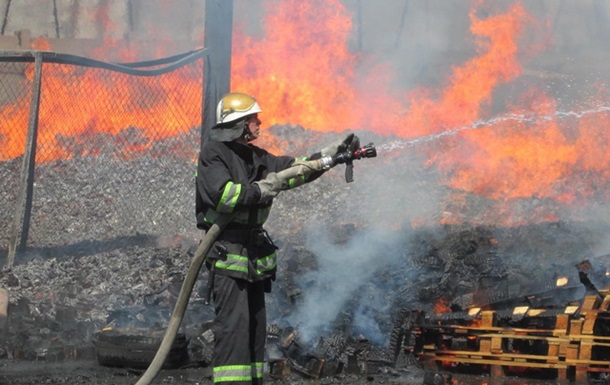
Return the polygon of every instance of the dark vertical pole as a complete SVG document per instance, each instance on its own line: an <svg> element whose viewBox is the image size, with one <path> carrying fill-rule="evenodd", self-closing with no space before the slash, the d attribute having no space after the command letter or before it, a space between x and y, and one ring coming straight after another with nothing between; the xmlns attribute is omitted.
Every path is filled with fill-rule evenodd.
<svg viewBox="0 0 610 385"><path fill-rule="evenodd" d="M231 63L233 16L233 0L206 0L205 13L204 40L204 46L208 51L207 59L205 63L205 83L203 99L203 120L201 138L202 145L207 140L209 131L215 123L215 111L217 103L224 94L230 91Z"/></svg>
<svg viewBox="0 0 610 385"><path fill-rule="evenodd" d="M358 50L361 52L363 49L363 16L362 5L361 0L358 0L357 5L357 40Z"/></svg>
<svg viewBox="0 0 610 385"><path fill-rule="evenodd" d="M56 0L53 0L53 13L55 25L55 30L56 38L58 39L60 38L59 23L58 15L57 4Z"/></svg>
<svg viewBox="0 0 610 385"><path fill-rule="evenodd" d="M404 6L401 15L400 23L396 38L394 46L396 50L400 45L400 41L402 36L409 7L409 0L405 0Z"/></svg>
<svg viewBox="0 0 610 385"><path fill-rule="evenodd" d="M22 251L26 246L29 230L32 204L35 164L38 123L40 104L42 65L42 52L33 52L35 69L30 108L27 141L22 165L21 178L21 190L17 199L15 213L12 226L12 233L9 245L6 267L11 270L17 250ZM19 232L20 223L22 223L21 232Z"/></svg>
<svg viewBox="0 0 610 385"><path fill-rule="evenodd" d="M128 0L127 5L127 14L129 30L130 33L134 32L135 28L134 23L134 11L133 0Z"/></svg>
<svg viewBox="0 0 610 385"><path fill-rule="evenodd" d="M5 33L6 26L8 21L9 12L11 4L11 0L8 0L6 6L3 19L2 25L0 29L0 35L4 35Z"/></svg>

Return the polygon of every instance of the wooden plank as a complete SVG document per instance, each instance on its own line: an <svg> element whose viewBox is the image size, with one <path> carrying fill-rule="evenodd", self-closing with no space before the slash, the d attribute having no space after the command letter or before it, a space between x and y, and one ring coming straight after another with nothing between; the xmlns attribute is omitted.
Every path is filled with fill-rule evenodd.
<svg viewBox="0 0 610 385"><path fill-rule="evenodd" d="M500 378L505 376L505 374L502 366L500 365L490 365L490 375L491 377Z"/></svg>
<svg viewBox="0 0 610 385"><path fill-rule="evenodd" d="M555 357L556 356L542 355L525 354L511 353L505 353L497 354L488 352L476 351L450 351L444 350L442 351L436 351L434 354L439 357L452 357L450 356L469 357L475 356L482 357L486 357L495 359L504 358L512 360L513 359L522 359L537 360L544 361ZM576 360L578 356L574 356L574 360Z"/></svg>
<svg viewBox="0 0 610 385"><path fill-rule="evenodd" d="M440 357L436 356L434 357L427 357L428 360L432 360L446 362L455 362L472 364L491 365L496 365L516 367L541 368L566 368L566 363L562 362L555 363L522 361L505 361L501 360L470 357L471 358L448 356L442 356Z"/></svg>
<svg viewBox="0 0 610 385"><path fill-rule="evenodd" d="M547 362L551 362L555 363L560 361L559 350L559 345L550 345L548 350L547 357Z"/></svg>
<svg viewBox="0 0 610 385"><path fill-rule="evenodd" d="M594 334L594 326L597 319L598 312L595 309L594 311L590 311L586 314L585 319L583 325L582 334L585 334L590 335Z"/></svg>
<svg viewBox="0 0 610 385"><path fill-rule="evenodd" d="M534 329L516 328L512 328L493 326L473 326L451 325L422 325L419 327L423 330L438 331L442 333L457 333L463 330L467 332L489 332L487 333L496 332L511 332L515 333L520 332L532 333L547 334L552 335L557 329ZM569 314L565 317L569 319Z"/></svg>
<svg viewBox="0 0 610 385"><path fill-rule="evenodd" d="M588 367L587 370L590 373L610 373L610 368L604 368L592 367Z"/></svg>
<svg viewBox="0 0 610 385"><path fill-rule="evenodd" d="M578 356L579 345L577 344L570 344L566 346L565 363L568 370L576 370L574 360L577 360Z"/></svg>
<svg viewBox="0 0 610 385"><path fill-rule="evenodd" d="M573 336L567 336L568 341L594 341L602 346L605 344L601 341L606 341L610 343L610 336L606 337L605 336L593 335L577 335Z"/></svg>
<svg viewBox="0 0 610 385"><path fill-rule="evenodd" d="M575 376L575 381L579 383L587 383L588 379L588 377L587 366L578 366L576 367Z"/></svg>
<svg viewBox="0 0 610 385"><path fill-rule="evenodd" d="M545 340L551 342L556 342L558 343L564 341L570 341L570 338L565 338L550 336L542 336L518 334L481 334L476 337L483 338L492 338L499 337L505 339L511 339L534 340Z"/></svg>
<svg viewBox="0 0 610 385"><path fill-rule="evenodd" d="M589 359L587 360L583 360L576 358L573 359L569 358L571 359L566 359L565 363L568 363L572 365L583 365L581 364L592 365L605 366L610 368L610 361L593 360Z"/></svg>
<svg viewBox="0 0 610 385"><path fill-rule="evenodd" d="M581 306L581 310L579 311L583 312L583 310L588 310L597 309L599 306L601 302L599 297L595 295L593 296L585 296L585 297Z"/></svg>
<svg viewBox="0 0 610 385"><path fill-rule="evenodd" d="M566 355L566 361L569 360L576 360L578 357L579 345L573 344L571 344L567 346Z"/></svg>
<svg viewBox="0 0 610 385"><path fill-rule="evenodd" d="M559 343L559 357L566 357L567 353L567 349L570 344L569 342L564 342L566 341Z"/></svg>
<svg viewBox="0 0 610 385"><path fill-rule="evenodd" d="M588 343L581 343L580 345L579 354L578 356L579 360L588 360L591 358L592 350L592 344Z"/></svg>
<svg viewBox="0 0 610 385"><path fill-rule="evenodd" d="M570 322L570 326L569 335L581 335L582 333L583 320L571 320Z"/></svg>
<svg viewBox="0 0 610 385"><path fill-rule="evenodd" d="M497 336L491 338L491 349L490 347L491 352L496 353L503 353L503 348L502 344L504 336Z"/></svg>
<svg viewBox="0 0 610 385"><path fill-rule="evenodd" d="M480 338L479 341L479 351L482 352L487 352L485 353L491 352L491 348L492 344L491 342L491 338Z"/></svg>
<svg viewBox="0 0 610 385"><path fill-rule="evenodd" d="M495 312L493 311L482 311L481 314L481 327L491 327L495 326Z"/></svg>
<svg viewBox="0 0 610 385"><path fill-rule="evenodd" d="M566 335L568 329L570 317L568 314L561 314L556 317L555 329L553 332L554 335L561 336Z"/></svg>

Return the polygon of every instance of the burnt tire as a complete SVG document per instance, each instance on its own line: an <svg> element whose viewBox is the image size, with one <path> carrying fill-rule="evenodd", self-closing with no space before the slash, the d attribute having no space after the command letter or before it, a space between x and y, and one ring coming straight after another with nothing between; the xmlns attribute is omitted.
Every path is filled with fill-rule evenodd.
<svg viewBox="0 0 610 385"><path fill-rule="evenodd" d="M114 332L101 332L96 335L95 346L97 362L102 366L119 367L127 367L139 369L147 369L154 358L161 343L162 338L146 336L118 334ZM175 339L164 363L162 369L172 369L180 367L189 362L188 347L188 341L184 334L178 334Z"/></svg>

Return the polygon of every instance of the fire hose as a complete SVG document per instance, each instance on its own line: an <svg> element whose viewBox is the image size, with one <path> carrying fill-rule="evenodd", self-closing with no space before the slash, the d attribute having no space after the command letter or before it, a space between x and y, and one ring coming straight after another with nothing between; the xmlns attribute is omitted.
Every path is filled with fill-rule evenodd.
<svg viewBox="0 0 610 385"><path fill-rule="evenodd" d="M147 385L152 383L161 369L173 344L184 315L191 293L207 254L213 243L233 217L233 214L226 214L219 217L205 234L194 255L184 280L165 334L153 359L145 372L135 385ZM348 149L333 156L327 156L314 160L300 161L291 167L277 173L279 180L288 180L294 178L307 178L315 172L329 169L339 164L346 164L346 180L349 184L353 179L353 160L365 158L376 157L377 153L373 142L360 148L358 137L354 137Z"/></svg>

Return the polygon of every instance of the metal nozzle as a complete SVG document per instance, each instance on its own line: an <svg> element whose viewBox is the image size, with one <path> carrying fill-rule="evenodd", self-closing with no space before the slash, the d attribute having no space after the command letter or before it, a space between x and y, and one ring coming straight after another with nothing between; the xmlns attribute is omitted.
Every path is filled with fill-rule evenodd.
<svg viewBox="0 0 610 385"><path fill-rule="evenodd" d="M361 148L354 150L353 152L349 150L341 153L336 154L332 159L335 165L337 164L350 163L355 159L369 158L374 157L377 155L375 147L373 143L369 143L369 144Z"/></svg>
<svg viewBox="0 0 610 385"><path fill-rule="evenodd" d="M354 159L367 158L376 157L377 155L376 149L373 143L369 143L369 144L355 151L353 155Z"/></svg>

